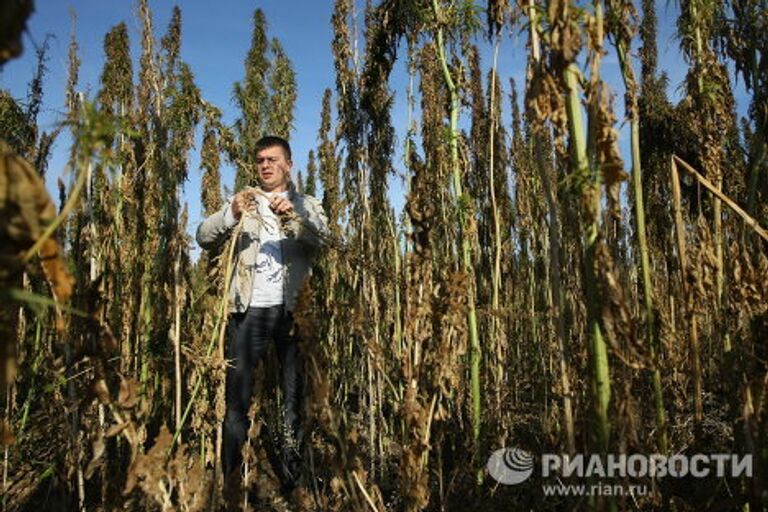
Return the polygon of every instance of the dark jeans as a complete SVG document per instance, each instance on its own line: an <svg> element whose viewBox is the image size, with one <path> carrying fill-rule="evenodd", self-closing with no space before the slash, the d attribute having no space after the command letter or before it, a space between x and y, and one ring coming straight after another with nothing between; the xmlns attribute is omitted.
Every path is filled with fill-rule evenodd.
<svg viewBox="0 0 768 512"><path fill-rule="evenodd" d="M228 325L229 333L226 357L229 363L226 376L226 414L223 426L223 467L225 476L240 468L242 461L242 448L247 438L248 424L247 414L250 407L253 390L253 372L256 364L265 354L272 340L274 340L279 361L284 407L282 442L282 468L275 468L280 474L284 484L291 486L296 484L300 467L298 443L300 439L300 406L302 390L299 362L298 336L292 334L293 317L282 305L262 308L249 307L246 313L232 315Z"/></svg>

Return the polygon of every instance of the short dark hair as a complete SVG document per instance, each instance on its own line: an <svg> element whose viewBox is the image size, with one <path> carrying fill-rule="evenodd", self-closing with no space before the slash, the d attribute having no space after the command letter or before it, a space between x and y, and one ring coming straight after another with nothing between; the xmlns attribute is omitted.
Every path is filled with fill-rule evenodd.
<svg viewBox="0 0 768 512"><path fill-rule="evenodd" d="M277 146L282 148L288 161L291 161L291 149L287 140L278 136L269 135L260 138L256 143L255 148L255 153L257 154L265 149Z"/></svg>

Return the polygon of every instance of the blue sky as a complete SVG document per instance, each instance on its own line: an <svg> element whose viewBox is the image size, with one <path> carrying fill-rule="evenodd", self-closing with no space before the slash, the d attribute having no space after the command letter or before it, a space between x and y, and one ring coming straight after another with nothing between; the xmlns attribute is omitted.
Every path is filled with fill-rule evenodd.
<svg viewBox="0 0 768 512"><path fill-rule="evenodd" d="M304 170L308 151L316 146L322 95L326 87L334 88L335 79L331 49L332 33L330 21L333 2L313 0L287 2L275 0L253 2L230 0L214 2L199 0L176 1L182 10L182 58L190 65L204 98L223 110L226 123L233 123L238 113L232 98L233 83L242 79L244 58L250 45L252 14L257 7L263 9L268 23L268 36L279 38L296 71L299 90L295 114L295 129L291 138L296 169ZM67 77L67 52L72 26L70 11L77 15L75 32L82 62L78 89L93 97L98 89L98 80L104 60L103 37L111 27L122 21L127 23L134 55L138 55L140 27L136 2L128 0L36 0L36 11L29 22L29 34L24 38L25 51L22 58L9 62L0 73L0 88L9 89L13 96L22 100L26 97L27 85L35 70L34 44L41 45L47 33L54 36L49 54L44 103L39 119L42 129L50 131L64 115L64 93ZM660 64L670 75L670 94L675 96L687 68L680 57L672 23L665 20L676 20L677 10L675 3L658 2ZM508 78L513 75L520 87L524 80L525 37L519 31L503 41L499 56L499 70L506 98ZM396 95L392 118L398 134L398 148L402 145L407 123L406 94L407 78L403 50L390 83ZM200 173L198 167L200 146L199 141L190 156L189 177L183 197L189 205L191 232L201 219L199 192ZM50 191L54 190L57 176L67 176L66 163L70 142L67 136L60 136L54 148L47 179ZM623 91L616 56L611 52L604 60L603 74L617 93L616 108L621 120ZM174 2L162 0L150 1L157 38L165 32ZM390 197L397 211L403 206L403 188L398 178L392 178ZM492 49L485 40L479 40L484 69L490 65ZM223 182L231 188L234 180L232 168L224 168ZM622 153L627 154L625 128L621 129L623 142ZM402 171L402 161L395 155L395 170ZM509 123L508 110L505 99L505 122ZM358 13L361 19L363 1Z"/></svg>
<svg viewBox="0 0 768 512"><path fill-rule="evenodd" d="M323 90L334 85L332 54L330 50L331 33L329 23L333 3L315 1L285 8L286 3L277 1L250 2L229 0L216 2L188 1L177 2L182 10L182 58L189 63L205 99L222 109L227 123L233 123L238 113L232 98L233 83L242 79L244 58L250 45L253 12L258 6L267 14L269 36L279 38L295 66L299 88L292 142L297 168L304 169L307 152L315 146ZM70 2L55 0L38 0L24 41L25 51L22 58L9 62L0 74L0 87L9 89L13 96L22 100L26 97L27 85L36 70L34 44L41 45L47 34L53 34L47 67L44 103L39 119L42 130L51 130L63 117L68 64L67 53L72 26L70 11L77 15L75 32L82 61L78 89L93 97L98 89L98 82L104 60L103 39L108 29L124 20L128 27L134 56L138 55L141 26L135 1L74 0ZM199 174L198 170L200 139L198 135L196 147L190 155L190 171L184 194L190 210L190 229L200 221ZM57 177L65 174L70 140L63 131L54 148L47 179L49 190L54 191ZM150 2L157 38L165 32L174 3L156 0ZM225 184L231 188L234 180L232 169L228 167L223 170Z"/></svg>

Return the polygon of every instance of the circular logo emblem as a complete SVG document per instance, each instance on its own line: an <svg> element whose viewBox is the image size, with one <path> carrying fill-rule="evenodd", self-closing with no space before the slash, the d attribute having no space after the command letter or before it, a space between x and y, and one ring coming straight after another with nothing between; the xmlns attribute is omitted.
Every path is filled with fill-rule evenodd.
<svg viewBox="0 0 768 512"><path fill-rule="evenodd" d="M493 453L489 458L487 464L487 468L490 475L497 481L502 484L509 485L515 485L525 481L532 475L534 467L534 462L533 455L527 451L516 448L501 448Z"/></svg>

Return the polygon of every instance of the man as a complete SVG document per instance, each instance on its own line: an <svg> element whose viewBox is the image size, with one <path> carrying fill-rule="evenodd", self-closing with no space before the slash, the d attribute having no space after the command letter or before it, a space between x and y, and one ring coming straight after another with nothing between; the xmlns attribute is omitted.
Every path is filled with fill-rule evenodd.
<svg viewBox="0 0 768 512"><path fill-rule="evenodd" d="M256 364L274 339L281 369L281 384L284 400L282 468L278 468L287 489L295 488L300 474L300 406L302 390L297 336L294 332L292 313L300 286L307 276L315 253L327 232L326 219L319 201L315 198L297 193L290 179L291 151L287 141L279 137L266 136L256 143L256 163L261 189L248 187L236 194L223 209L204 220L197 230L197 242L205 249L213 248L225 241L241 221L242 227L235 249L236 265L230 286L230 312L228 344L226 354L229 365L226 376L226 415L223 426L223 471L226 479L242 465L242 447L247 438L248 422L247 416L253 391L252 373Z"/></svg>

